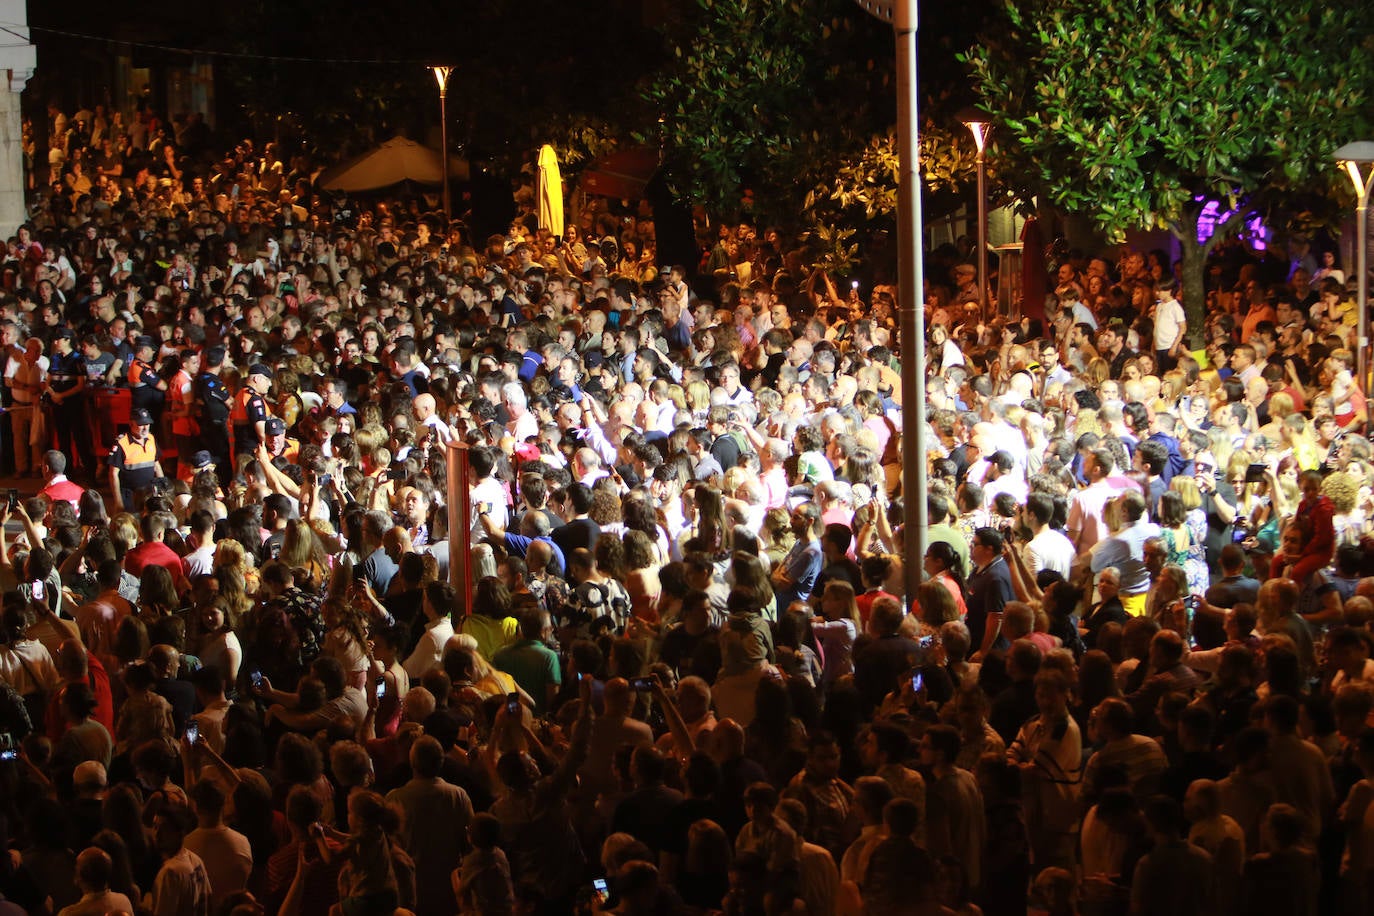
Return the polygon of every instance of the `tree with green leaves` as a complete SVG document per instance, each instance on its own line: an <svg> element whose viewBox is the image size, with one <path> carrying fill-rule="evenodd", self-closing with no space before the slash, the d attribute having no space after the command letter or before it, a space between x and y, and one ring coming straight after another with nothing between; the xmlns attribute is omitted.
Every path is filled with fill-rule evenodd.
<svg viewBox="0 0 1374 916"><path fill-rule="evenodd" d="M900 159L895 131L887 131L873 136L862 149L838 161L832 173L820 180L804 199L803 214L815 227L819 264L834 273L848 273L859 256L859 243L847 244L859 227L894 229L897 212ZM921 126L919 134L919 161L924 212L950 212L962 201L961 193L976 181L976 149L972 137L961 127L957 133L928 118Z"/></svg>
<svg viewBox="0 0 1374 916"><path fill-rule="evenodd" d="M671 185L679 198L706 206L714 214L740 213L746 190L753 192L757 216L766 220L799 215L802 196L846 153L862 148L870 135L890 122L892 93L881 84L892 68L877 38L884 30L849 0L697 0L665 36L672 56L644 91L644 99L661 114L660 135L644 139L662 142Z"/></svg>
<svg viewBox="0 0 1374 916"><path fill-rule="evenodd" d="M1374 97L1374 27L1366 0L1211 0L1203 4L1173 0L1007 0L1003 22L967 54L986 109L998 119L1004 175L1020 169L1031 193L1043 194L1065 210L1091 215L1109 238L1120 239L1130 229L1166 228L1182 243L1184 299L1191 335L1200 335L1204 317L1203 264L1212 247L1254 213L1280 219L1316 194L1344 193L1331 154L1345 142L1367 136ZM1212 200L1230 213L1208 240L1197 242L1198 217Z"/></svg>

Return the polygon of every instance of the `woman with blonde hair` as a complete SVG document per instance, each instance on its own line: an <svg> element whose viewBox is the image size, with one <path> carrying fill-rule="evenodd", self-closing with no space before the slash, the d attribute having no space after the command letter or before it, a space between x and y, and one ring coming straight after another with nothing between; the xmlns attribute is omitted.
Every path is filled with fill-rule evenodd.
<svg viewBox="0 0 1374 916"><path fill-rule="evenodd" d="M298 586L308 591L317 592L326 584L329 573L329 558L321 541L309 524L304 519L291 519L287 524L281 549L277 559L292 570Z"/></svg>
<svg viewBox="0 0 1374 916"><path fill-rule="evenodd" d="M1183 567L1170 563L1163 568L1158 579L1150 592L1146 615L1159 623L1162 628L1176 630L1187 638L1189 631L1189 621L1184 610L1183 599L1189 595L1187 577Z"/></svg>
<svg viewBox="0 0 1374 916"><path fill-rule="evenodd" d="M918 586L917 595L918 618L922 636L937 631L945 622L961 619L960 614L953 595L946 585L935 579L931 579Z"/></svg>
<svg viewBox="0 0 1374 916"><path fill-rule="evenodd" d="M1207 450L1214 457L1216 470L1225 471L1229 468L1231 459L1235 453L1235 445L1230 434L1222 426L1214 425L1207 429L1208 446Z"/></svg>
<svg viewBox="0 0 1374 916"><path fill-rule="evenodd" d="M229 625L237 628L242 617L253 608L252 593L256 591L257 575L240 544L236 541L228 539L217 543L216 553L212 573L216 581L220 599L224 602ZM253 587L250 591L248 573L253 575Z"/></svg>
<svg viewBox="0 0 1374 916"><path fill-rule="evenodd" d="M1210 582L1205 553L1207 529L1206 512L1201 508L1202 502L1201 492L1194 477L1178 475L1171 479L1170 489L1180 497L1184 514L1184 524L1189 534L1191 543L1183 565L1188 577L1190 592L1197 594L1204 594Z"/></svg>
<svg viewBox="0 0 1374 916"><path fill-rule="evenodd" d="M125 554L137 546L140 540L140 532L137 517L129 512L117 513L110 521L109 528L110 538L115 548L116 558L122 560Z"/></svg>
<svg viewBox="0 0 1374 916"><path fill-rule="evenodd" d="M790 529L790 515L786 508L779 507L768 510L764 517L761 532L765 545L764 551L771 568L778 568L796 540Z"/></svg>
<svg viewBox="0 0 1374 916"><path fill-rule="evenodd" d="M337 598L330 598L323 603L321 610L327 630L320 654L339 660L349 684L360 689L366 689L370 667L368 643L369 638L367 618L360 605Z"/></svg>
<svg viewBox="0 0 1374 916"><path fill-rule="evenodd" d="M478 641L474 636L466 633L457 633L449 639L443 650L443 668L452 680L455 691L465 688L475 689L483 697L507 695L517 690L514 679L508 674L495 669L482 654Z"/></svg>
<svg viewBox="0 0 1374 916"><path fill-rule="evenodd" d="M1334 510L1333 523L1336 535L1336 545L1359 544L1364 534L1366 516L1358 504L1360 481L1356 476L1348 471L1337 471L1327 476L1321 485L1321 493L1330 499Z"/></svg>
<svg viewBox="0 0 1374 916"><path fill-rule="evenodd" d="M691 408L688 402L685 389L680 384L670 384L667 390L667 398L674 406L676 411L685 411L690 412Z"/></svg>
<svg viewBox="0 0 1374 916"><path fill-rule="evenodd" d="M1081 436L1090 433L1101 436L1104 431L1099 421L1097 410L1092 408L1082 408L1075 414L1074 433L1075 437Z"/></svg>
<svg viewBox="0 0 1374 916"><path fill-rule="evenodd" d="M704 381L699 380L688 383L685 392L687 403L692 413L694 421L697 425L704 425L711 405L710 394L710 386Z"/></svg>
<svg viewBox="0 0 1374 916"><path fill-rule="evenodd" d="M1098 356L1089 361L1084 370L1084 378L1089 382L1091 387L1096 388L1110 377L1110 365L1103 357Z"/></svg>
<svg viewBox="0 0 1374 916"><path fill-rule="evenodd" d="M1186 374L1182 370L1175 369L1167 371L1161 380L1159 399L1167 404L1167 409L1172 409L1182 396L1187 388Z"/></svg>
<svg viewBox="0 0 1374 916"><path fill-rule="evenodd" d="M1283 439L1282 427L1285 419L1296 412L1292 397L1286 392L1281 391L1267 398L1269 423L1259 428L1258 432L1271 441Z"/></svg>

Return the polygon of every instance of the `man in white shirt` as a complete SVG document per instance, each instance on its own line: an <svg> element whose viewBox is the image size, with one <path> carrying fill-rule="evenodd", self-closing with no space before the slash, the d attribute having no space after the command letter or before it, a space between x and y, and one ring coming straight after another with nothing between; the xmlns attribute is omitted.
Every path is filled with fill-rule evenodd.
<svg viewBox="0 0 1374 916"><path fill-rule="evenodd" d="M522 384L516 380L505 384L502 388L503 403L510 418L506 426L507 431L516 440L517 444L526 442L530 438L538 435L538 420L528 409L528 399Z"/></svg>
<svg viewBox="0 0 1374 916"><path fill-rule="evenodd" d="M425 587L422 607L426 620L425 631L418 641L414 650L402 665L413 683L418 683L425 673L441 664L444 647L454 634L451 618L451 613L456 604L456 592L447 583L437 582Z"/></svg>
<svg viewBox="0 0 1374 916"><path fill-rule="evenodd" d="M469 465L472 479L477 481L469 490L470 523L473 536L478 539L486 535L480 519L481 513L489 514L498 528L504 529L509 524L507 494L500 481L492 475L495 465L495 459L491 451L485 448L474 448L469 453Z"/></svg>
<svg viewBox="0 0 1374 916"><path fill-rule="evenodd" d="M214 537L215 519L212 513L203 509L194 511L189 520L190 542L195 548L183 558L188 580L194 582L199 576L211 574L216 548Z"/></svg>
<svg viewBox="0 0 1374 916"><path fill-rule="evenodd" d="M419 426L427 428L439 446L446 446L454 437L454 432L436 413L437 406L434 396L425 392L414 398L412 404L412 412Z"/></svg>
<svg viewBox="0 0 1374 916"><path fill-rule="evenodd" d="M163 858L163 863L155 878L152 893L154 916L202 916L210 911L211 887L205 865L198 855L185 847L184 842L189 826L190 814L184 807L172 804L155 817L154 837L157 850Z"/></svg>
<svg viewBox="0 0 1374 916"><path fill-rule="evenodd" d="M96 847L89 847L79 854L76 861L75 882L83 894L79 901L61 910L57 916L104 916L108 913L135 912L127 895L111 891L109 887L113 871L112 860L107 853Z"/></svg>
<svg viewBox="0 0 1374 916"><path fill-rule="evenodd" d="M1023 521L1033 534L1028 543L1031 570L1034 574L1046 569L1059 573L1068 579L1076 554L1073 543L1061 532L1051 528L1049 524L1053 516L1054 502L1048 494L1034 492L1026 501L1022 514Z"/></svg>

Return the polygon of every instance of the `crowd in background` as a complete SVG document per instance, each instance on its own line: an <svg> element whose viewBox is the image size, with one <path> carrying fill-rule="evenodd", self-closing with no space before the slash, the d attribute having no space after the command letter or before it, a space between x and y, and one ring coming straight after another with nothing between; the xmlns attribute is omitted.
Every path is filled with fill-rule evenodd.
<svg viewBox="0 0 1374 916"><path fill-rule="evenodd" d="M1004 318L980 306L976 258L952 245L926 254L928 429L904 430L894 288L830 277L778 228L703 222L697 263L659 264L651 217L597 201L554 238L522 209L504 232L478 239L416 199L355 201L314 189L310 165L245 141L225 155L151 117L70 119L52 107L49 183L0 264L0 469L21 479L0 514L0 843L0 913L254 914L757 913L1367 914L1374 898L1374 561L1368 548L1374 464L1354 352L1355 311L1334 254L1220 245L1209 274L1206 327L1191 328L1167 254L1123 250L1102 258L1060 248L1044 317ZM902 447L914 437L928 463L929 493L903 492ZM926 499L925 556L906 550L902 501ZM922 564L918 594L903 595L904 564ZM450 501L462 501L471 528L449 531ZM110 439L110 388L128 398ZM462 452L468 477L455 493L447 472ZM472 582L453 586L463 554Z"/></svg>

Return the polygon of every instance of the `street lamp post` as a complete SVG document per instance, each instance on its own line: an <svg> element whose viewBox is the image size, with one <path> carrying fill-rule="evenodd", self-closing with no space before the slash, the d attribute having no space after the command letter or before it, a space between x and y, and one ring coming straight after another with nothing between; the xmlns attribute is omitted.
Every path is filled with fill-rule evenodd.
<svg viewBox="0 0 1374 916"><path fill-rule="evenodd" d="M451 207L449 177L449 155L447 139L447 128L446 105L447 84L452 70L451 66L434 66L430 68L435 76L439 91L441 114L441 159L442 181L442 201L443 211L446 221L451 218Z"/></svg>
<svg viewBox="0 0 1374 916"><path fill-rule="evenodd" d="M1368 372L1368 290L1367 265L1368 243L1368 206L1370 193L1374 185L1374 168L1367 178L1362 175L1360 166L1374 164L1374 141L1358 141L1347 144L1336 151L1335 157L1343 166L1351 180L1357 196L1357 325L1358 342L1357 357L1358 385L1367 396L1370 391Z"/></svg>
<svg viewBox="0 0 1374 916"><path fill-rule="evenodd" d="M917 73L916 41L917 29L917 0L854 0L867 13L895 27L898 85L899 194L898 199L898 281L901 346L901 381L904 418L902 432L902 477L905 605L909 613L916 610L917 590L922 580L922 566L928 537L926 502L927 491L925 445L926 429L924 312L923 308L922 213L918 166Z"/></svg>
<svg viewBox="0 0 1374 916"><path fill-rule="evenodd" d="M976 111L969 111L961 115L961 120L973 135L976 146L977 202L977 220L978 270L980 305L986 317L990 301L988 291L988 226L985 146L992 127L985 115Z"/></svg>

